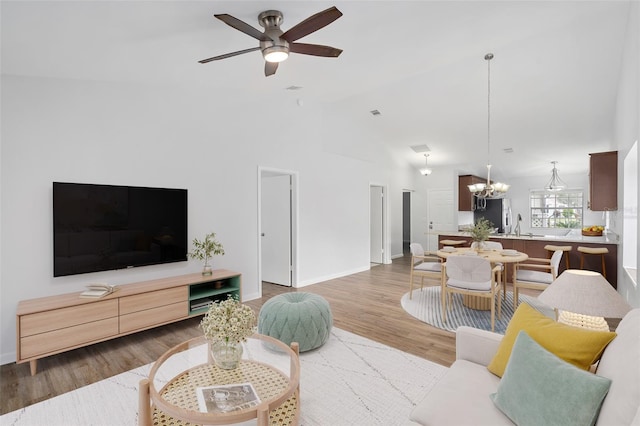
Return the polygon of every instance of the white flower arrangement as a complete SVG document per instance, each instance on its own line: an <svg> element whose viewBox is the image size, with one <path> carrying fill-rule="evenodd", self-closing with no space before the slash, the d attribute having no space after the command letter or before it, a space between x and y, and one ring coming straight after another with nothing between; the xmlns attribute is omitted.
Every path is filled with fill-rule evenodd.
<svg viewBox="0 0 640 426"><path fill-rule="evenodd" d="M219 301L212 304L199 325L203 331L206 338L213 342L239 343L244 341L255 332L256 324L256 316L253 310L248 306L241 303L230 295L228 299L223 301Z"/></svg>

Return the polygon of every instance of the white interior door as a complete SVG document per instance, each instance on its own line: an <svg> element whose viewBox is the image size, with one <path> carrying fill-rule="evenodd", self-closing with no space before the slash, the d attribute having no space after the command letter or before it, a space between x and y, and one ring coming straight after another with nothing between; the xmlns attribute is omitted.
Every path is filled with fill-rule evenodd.
<svg viewBox="0 0 640 426"><path fill-rule="evenodd" d="M433 251L438 249L438 232L450 232L456 230L457 225L454 225L454 215L453 190L447 189L436 189L428 191L427 195L428 225L429 234L428 250Z"/></svg>
<svg viewBox="0 0 640 426"><path fill-rule="evenodd" d="M379 186L371 186L370 189L370 261L373 263L383 263L383 192L383 188Z"/></svg>
<svg viewBox="0 0 640 426"><path fill-rule="evenodd" d="M429 246L427 231L428 231L427 220L427 201L424 193L415 191L411 193L411 222L412 226L411 231L411 242L416 243L420 243L427 251Z"/></svg>
<svg viewBox="0 0 640 426"><path fill-rule="evenodd" d="M292 271L292 212L291 175L272 175L268 174L261 177L261 229L262 281L288 286L292 285L291 275Z"/></svg>

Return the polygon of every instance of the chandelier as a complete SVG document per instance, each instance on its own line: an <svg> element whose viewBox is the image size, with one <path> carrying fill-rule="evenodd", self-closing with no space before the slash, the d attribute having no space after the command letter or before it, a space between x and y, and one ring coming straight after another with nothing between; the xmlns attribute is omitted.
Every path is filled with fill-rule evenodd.
<svg viewBox="0 0 640 426"><path fill-rule="evenodd" d="M427 162L429 154L424 154L425 158L425 168L421 169L420 172L422 175L426 176L431 174L432 172L432 170L428 168L428 166Z"/></svg>
<svg viewBox="0 0 640 426"><path fill-rule="evenodd" d="M487 141L488 150L487 179L486 183L480 183L468 185L469 190L475 197L482 198L502 198L509 189L509 185L504 183L498 182L492 183L490 178L491 164L489 164L490 158L490 95L491 91L490 80L490 61L495 56L491 53L487 53L484 58L487 62L488 68L488 96L487 109L488 113L487 118Z"/></svg>
<svg viewBox="0 0 640 426"><path fill-rule="evenodd" d="M566 185L559 176L558 172L556 167L557 161L552 161L551 164L553 164L552 175L551 179L545 187L546 190L551 191L560 191L566 188Z"/></svg>

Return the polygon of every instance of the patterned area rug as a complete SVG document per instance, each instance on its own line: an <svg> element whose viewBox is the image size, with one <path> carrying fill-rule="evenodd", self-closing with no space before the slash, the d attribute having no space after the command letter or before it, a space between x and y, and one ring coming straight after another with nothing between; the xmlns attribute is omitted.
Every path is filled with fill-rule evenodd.
<svg viewBox="0 0 640 426"><path fill-rule="evenodd" d="M306 426L340 426L363 425L371 426L416 425L409 420L410 413L444 374L448 368L334 327L327 342L318 349L300 354L301 370L301 413L300 424ZM0 425L31 426L37 425L60 426L103 425L127 425L134 426L138 424L138 387L140 379L148 377L151 364L138 368L4 415L0 417ZM255 420L245 423L255 425Z"/></svg>
<svg viewBox="0 0 640 426"><path fill-rule="evenodd" d="M461 325L487 330L491 330L491 312L472 309L463 306L463 296L459 294L453 294L453 302L448 311L446 323L442 321L441 296L441 290L439 286L432 286L414 290L412 300L409 299L409 292L401 297L401 305L409 314L422 321L438 328L454 332ZM513 292L506 291L506 301L502 301L502 315L499 320L496 309L495 332L503 334L514 312L513 303ZM549 316L554 317L552 310L538 302L536 298L520 294L520 303L525 302Z"/></svg>

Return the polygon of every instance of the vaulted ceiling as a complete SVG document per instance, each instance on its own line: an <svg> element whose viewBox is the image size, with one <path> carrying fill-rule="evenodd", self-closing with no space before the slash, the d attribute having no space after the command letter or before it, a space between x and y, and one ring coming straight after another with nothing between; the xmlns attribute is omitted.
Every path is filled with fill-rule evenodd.
<svg viewBox="0 0 640 426"><path fill-rule="evenodd" d="M410 147L425 144L430 148L429 165L433 167L453 167L462 172L483 174L488 158L487 127L487 52L496 55L491 62L491 161L498 178L548 174L555 159L562 174L586 171L588 153L609 150L613 134L615 107L630 1L217 1L2 1L2 74L153 84L194 85L220 96L246 97L247 101L263 96L282 96L291 85L299 87L294 96L306 104L320 103L338 107L380 132L392 151L418 168L424 164L424 157ZM262 56L258 51L202 65L197 60L257 46L258 41L216 20L212 15L226 12L261 30L256 17L264 10L275 9L284 13L283 31L312 15L335 4L344 15L328 26L299 41L339 47L345 51L336 59L292 54L273 77L264 77ZM378 110L381 114L373 117L370 110Z"/></svg>

